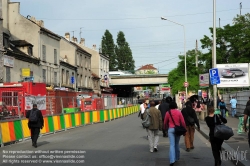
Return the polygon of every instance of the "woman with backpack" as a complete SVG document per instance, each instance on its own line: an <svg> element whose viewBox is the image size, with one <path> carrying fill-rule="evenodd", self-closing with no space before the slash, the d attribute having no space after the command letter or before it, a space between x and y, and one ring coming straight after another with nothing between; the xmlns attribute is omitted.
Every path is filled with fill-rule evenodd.
<svg viewBox="0 0 250 166"><path fill-rule="evenodd" d="M188 152L191 150L189 149L194 149L194 144L193 146L194 139L195 127L195 123L198 128L199 131L200 129L199 121L198 119L194 109L192 107L192 103L189 101L185 103L186 107L181 110L183 111L181 111L185 121L186 125L187 133L186 131L185 140L186 151Z"/></svg>

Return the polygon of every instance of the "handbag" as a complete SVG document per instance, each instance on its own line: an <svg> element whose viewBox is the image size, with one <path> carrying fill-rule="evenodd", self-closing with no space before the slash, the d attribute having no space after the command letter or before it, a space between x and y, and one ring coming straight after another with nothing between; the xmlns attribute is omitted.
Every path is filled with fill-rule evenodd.
<svg viewBox="0 0 250 166"><path fill-rule="evenodd" d="M224 124L223 123L221 120L220 116L216 115L214 117L215 123L214 133L214 137L224 140L227 140L234 135L232 128L229 127ZM219 118L220 122L220 123L218 126L216 123L216 116Z"/></svg>
<svg viewBox="0 0 250 166"><path fill-rule="evenodd" d="M175 135L180 136L186 133L187 131L185 127L184 129L183 125L182 127L180 122L180 126L177 126L175 123L171 114L171 110L169 110L170 116L175 126L174 128L175 130Z"/></svg>

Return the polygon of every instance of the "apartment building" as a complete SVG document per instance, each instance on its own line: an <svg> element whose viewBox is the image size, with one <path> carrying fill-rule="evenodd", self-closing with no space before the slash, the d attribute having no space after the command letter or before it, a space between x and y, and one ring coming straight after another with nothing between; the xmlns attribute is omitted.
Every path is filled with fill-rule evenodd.
<svg viewBox="0 0 250 166"><path fill-rule="evenodd" d="M63 61L68 63L76 67L76 73L72 73L71 77L74 77L76 82L76 86L78 89L78 91L84 92L88 92L93 90L91 65L91 59L92 55L83 49L77 41L77 38L73 37L70 41L70 35L69 33L65 33L65 38L63 38L60 42L61 51L61 55L60 55L63 59ZM62 75L66 72L68 71L64 71L64 69L62 69ZM66 76L67 78L67 73Z"/></svg>
<svg viewBox="0 0 250 166"><path fill-rule="evenodd" d="M4 12L8 15L6 16L7 20L6 29L8 29L11 34L12 41L20 40L24 40L28 42L34 47L29 51L33 53L29 57L34 57L40 60L39 66L40 70L32 73L37 73L34 77L34 82L43 82L47 84L47 86L60 86L59 79L59 63L60 47L60 43L61 37L58 35L45 28L43 21L39 21L34 18L29 16L25 17L20 14L20 2L8 2L6 9L9 12Z"/></svg>

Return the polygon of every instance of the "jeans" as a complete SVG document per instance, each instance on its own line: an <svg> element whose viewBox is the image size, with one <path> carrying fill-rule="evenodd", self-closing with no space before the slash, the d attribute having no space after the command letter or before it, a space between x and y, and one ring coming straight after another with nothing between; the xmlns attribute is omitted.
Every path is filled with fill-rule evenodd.
<svg viewBox="0 0 250 166"><path fill-rule="evenodd" d="M236 108L232 108L232 116L233 118L236 114Z"/></svg>
<svg viewBox="0 0 250 166"><path fill-rule="evenodd" d="M176 136L175 133L175 129L173 128L169 128L168 131L168 135L170 143L170 148L169 152L170 164L175 162L175 161L179 160L180 156L180 149L179 144L180 136Z"/></svg>
<svg viewBox="0 0 250 166"><path fill-rule="evenodd" d="M221 116L224 118L226 118L225 109L220 109L221 113Z"/></svg>

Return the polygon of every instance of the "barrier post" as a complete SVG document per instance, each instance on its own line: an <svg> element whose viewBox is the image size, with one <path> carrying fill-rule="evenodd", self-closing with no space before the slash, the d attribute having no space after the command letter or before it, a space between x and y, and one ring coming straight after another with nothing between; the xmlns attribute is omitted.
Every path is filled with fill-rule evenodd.
<svg viewBox="0 0 250 166"><path fill-rule="evenodd" d="M20 100L19 102L18 97L17 95L18 107L18 116L20 120L21 127L23 130L22 118L21 120L20 106L20 102L19 104ZM24 136L23 131L22 129L22 142L24 140ZM22 100L26 99L25 98L24 96ZM25 110L25 105L24 107L24 112ZM25 112L25 114L26 114L26 113Z"/></svg>
<svg viewBox="0 0 250 166"><path fill-rule="evenodd" d="M62 97L60 97L61 105L62 112L63 116L64 123L65 131L67 130L65 118L65 115L63 109L63 104Z"/></svg>

